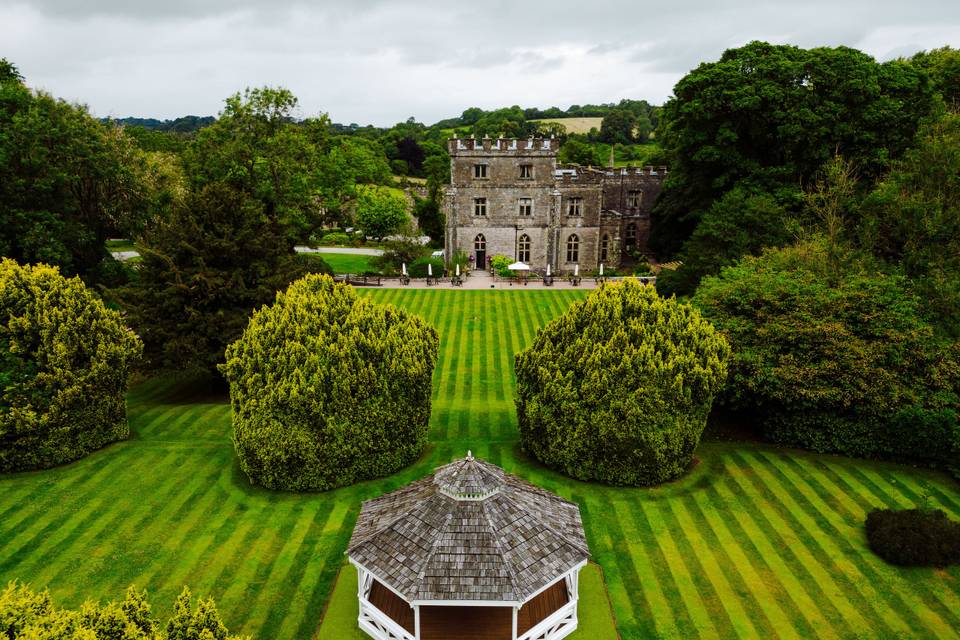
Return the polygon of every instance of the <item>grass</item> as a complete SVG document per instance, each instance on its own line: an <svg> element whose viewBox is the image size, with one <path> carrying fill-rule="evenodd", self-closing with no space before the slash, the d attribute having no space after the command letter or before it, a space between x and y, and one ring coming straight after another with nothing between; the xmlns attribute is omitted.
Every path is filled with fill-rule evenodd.
<svg viewBox="0 0 960 640"><path fill-rule="evenodd" d="M570 640L618 640L617 631L599 566L591 563L581 570L579 583L580 599L578 609L579 629L569 636ZM358 611L357 588L357 574L355 568L345 564L341 569L317 635L317 640L369 640L369 636L360 630L357 624Z"/></svg>
<svg viewBox="0 0 960 640"><path fill-rule="evenodd" d="M107 250L112 252L129 251L136 251L137 248L132 240L126 239L112 239L106 241L106 246Z"/></svg>
<svg viewBox="0 0 960 640"><path fill-rule="evenodd" d="M215 598L231 630L261 639L298 640L314 636L336 578L361 501L399 487L472 448L475 454L580 504L594 560L602 566L621 638L887 637L960 638L960 570L901 569L887 565L867 549L862 523L868 510L880 506L907 507L925 503L960 518L957 484L941 475L896 465L859 461L751 444L706 441L697 451L701 462L687 477L657 490L614 488L573 481L533 463L519 451L513 403L513 354L531 341L536 329L585 293L580 291L470 291L389 289L364 293L420 313L441 332L441 356L435 376L429 449L418 463L394 476L322 494L297 495L273 493L250 486L238 468L230 440L230 409L224 397L203 395L190 384L153 380L133 388L128 398L133 437L57 470L0 477L0 584L19 578L39 588L48 586L58 603L77 607L87 598L120 598L129 583L148 588L156 615L166 617L182 585Z"/></svg>
<svg viewBox="0 0 960 640"><path fill-rule="evenodd" d="M334 253L308 253L303 255L312 257L319 257L331 267L335 274L361 274L370 271L376 272L380 270L373 263L374 256Z"/></svg>

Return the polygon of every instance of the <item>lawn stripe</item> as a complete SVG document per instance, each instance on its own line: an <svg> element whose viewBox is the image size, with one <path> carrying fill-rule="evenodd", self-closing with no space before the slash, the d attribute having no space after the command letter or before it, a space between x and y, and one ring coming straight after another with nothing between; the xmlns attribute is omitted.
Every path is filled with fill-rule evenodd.
<svg viewBox="0 0 960 640"><path fill-rule="evenodd" d="M807 634L799 632L798 627L803 628L812 636L812 630L795 609L795 605L778 581L770 576L770 569L757 550L748 556L741 540L732 528L739 529L739 522L734 518L722 516L720 506L724 502L715 488L711 490L694 492L689 507L690 511L700 530L707 534L706 545L718 555L724 572L732 583L734 593L747 600L751 608L758 608L762 614L762 637L803 638ZM794 605L785 611L780 603ZM759 613L753 612L751 616L759 618ZM738 533L745 535L741 528Z"/></svg>
<svg viewBox="0 0 960 640"><path fill-rule="evenodd" d="M767 464L745 452L734 452L730 458L741 468L742 477L752 484L759 498L769 505L793 535L806 534L802 544L796 546L797 552L816 579L819 586L831 588L833 602L838 604L846 620L852 620L856 628L882 629L887 635L891 632L885 621L874 612L870 614L871 607L856 587L849 574L854 572L847 562L830 556L839 554L825 550L828 536L799 505L795 499L773 476ZM839 572L830 570L840 568Z"/></svg>
<svg viewBox="0 0 960 640"><path fill-rule="evenodd" d="M813 627L819 634L824 628L834 627L840 635L853 635L853 630L846 619L833 604L834 599L839 593L835 587L827 594L822 587L832 585L824 568L810 558L800 545L791 544L793 530L786 526L780 515L769 501L752 497L752 484L743 477L743 472L727 454L722 459L723 473L730 481L719 484L720 490L732 494L737 502L745 508L742 513L749 519L750 525L747 530L762 533L753 541L764 544L764 556L782 567L778 574L794 600L801 604L800 611L810 620Z"/></svg>
<svg viewBox="0 0 960 640"><path fill-rule="evenodd" d="M719 637L718 630L700 591L700 587L677 544L662 515L663 508L653 501L644 501L639 503L640 508L644 513L652 533L659 543L677 591L697 631L699 636Z"/></svg>
<svg viewBox="0 0 960 640"><path fill-rule="evenodd" d="M817 537L821 545L831 557L834 563L850 580L850 590L861 595L863 599L860 605L871 608L883 621L891 635L908 634L913 626L920 622L912 615L911 607L895 593L880 593L870 585L879 578L868 562L849 542L849 537L856 531L850 522L834 523L836 509L825 502L814 486L815 477L809 474L802 480L789 465L790 453L782 453L775 458L768 453L758 451L750 455L751 460L761 461L763 469L773 473L784 489L793 488L788 493L819 529ZM909 621L900 616L910 616Z"/></svg>

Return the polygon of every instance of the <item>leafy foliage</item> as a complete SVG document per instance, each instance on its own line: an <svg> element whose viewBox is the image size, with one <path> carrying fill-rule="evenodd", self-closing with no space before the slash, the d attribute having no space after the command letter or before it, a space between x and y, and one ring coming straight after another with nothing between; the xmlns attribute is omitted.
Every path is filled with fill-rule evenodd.
<svg viewBox="0 0 960 640"><path fill-rule="evenodd" d="M728 337L734 351L731 382L722 398L734 408L749 412L771 440L824 452L838 452L853 456L897 458L950 464L960 456L960 395L960 348L937 338L920 313L920 303L903 277L879 273L869 259L851 252L840 261L831 258L832 248L820 238L790 248L766 251L761 257L749 257L703 281L693 302Z"/></svg>
<svg viewBox="0 0 960 640"><path fill-rule="evenodd" d="M253 309L271 301L276 292L306 272L306 262L297 259L282 230L266 214L264 204L248 194L221 183L211 183L188 194L183 204L174 208L168 218L156 222L145 232L138 244L142 258L136 281L115 292L129 313L133 325L146 343L146 352L152 365L160 369L216 372L216 365L222 362L225 346L240 336Z"/></svg>
<svg viewBox="0 0 960 640"><path fill-rule="evenodd" d="M64 279L57 268L43 265L21 267L10 259L0 261L0 472L45 468L75 460L111 442L128 437L129 432L124 396L131 367L140 356L143 344L124 324L119 313L110 310L76 278Z"/></svg>
<svg viewBox="0 0 960 640"><path fill-rule="evenodd" d="M514 273L507 267L514 262L510 257L502 255L496 255L491 257L490 261L490 265L494 272L501 277L511 277ZM477 267L483 268L482 264Z"/></svg>
<svg viewBox="0 0 960 640"><path fill-rule="evenodd" d="M57 609L48 592L37 593L24 585L12 581L0 595L0 636L14 640L57 640L66 638L88 640L240 640L239 636L229 636L212 599L199 600L195 609L189 589L185 588L177 600L174 614L163 631L151 616L151 608L146 599L147 594L130 586L123 601L101 604L87 601L79 610Z"/></svg>
<svg viewBox="0 0 960 640"><path fill-rule="evenodd" d="M517 395L516 401L522 447L543 463L579 479L631 485L652 485L676 478L689 467L713 400L726 378L729 348L723 337L690 306L658 297L654 289L630 279L618 284L603 286L538 332L532 347L516 355Z"/></svg>
<svg viewBox="0 0 960 640"><path fill-rule="evenodd" d="M636 117L628 111L623 109L613 109L604 116L599 133L599 138L601 142L628 144L634 141L634 128L636 124Z"/></svg>
<svg viewBox="0 0 960 640"><path fill-rule="evenodd" d="M919 291L929 318L953 337L960 336L960 113L947 113L922 127L915 146L907 152L902 160L895 163L889 174L864 201L858 226L861 243L886 261L900 265Z"/></svg>
<svg viewBox="0 0 960 640"><path fill-rule="evenodd" d="M442 259L429 256L425 256L416 259L410 263L408 272L410 277L423 278L428 276L428 264L432 269L432 273L433 277L442 277L444 270L444 262Z"/></svg>
<svg viewBox="0 0 960 640"><path fill-rule="evenodd" d="M912 141L922 118L930 113L936 98L926 72L902 60L880 64L864 53L844 47L808 49L754 42L743 47L727 50L717 62L704 63L680 80L673 91L675 96L664 106L657 140L668 155L671 172L654 212L651 245L661 256L674 256L713 202L736 185L748 181L752 186L773 192L781 188L803 186L837 153L851 161L868 181L880 176L891 159L900 157Z"/></svg>
<svg viewBox="0 0 960 640"><path fill-rule="evenodd" d="M929 74L934 87L941 95L947 106L953 109L960 108L960 50L947 46L915 54L909 61L924 70Z"/></svg>
<svg viewBox="0 0 960 640"><path fill-rule="evenodd" d="M380 238L395 233L409 221L409 217L407 213L407 202L403 195L395 190L375 187L366 187L360 190L357 202L357 210L356 221L367 237Z"/></svg>
<svg viewBox="0 0 960 640"><path fill-rule="evenodd" d="M562 163L569 163L578 164L584 166L598 166L602 164L593 146L586 142L577 138L571 137L563 144L558 153L558 160Z"/></svg>
<svg viewBox="0 0 960 640"><path fill-rule="evenodd" d="M308 276L277 295L275 304L258 310L240 339L229 346L223 371L230 384L236 447L241 466L253 482L272 489L303 491L328 489L395 472L416 459L425 447L431 403L431 378L438 354L439 343L436 331L416 315L358 297L350 286L335 283L328 276Z"/></svg>
<svg viewBox="0 0 960 640"><path fill-rule="evenodd" d="M41 92L33 93L18 80L16 69L9 64L10 70L0 72L0 147L0 250L0 254L23 263L43 262L59 266L69 275L79 274L88 281L100 281L98 270L112 260L104 248L104 242L113 233L125 234L138 226L139 221L149 210L150 193L146 176L148 169L143 155L120 128L103 125L89 115L86 108L59 100Z"/></svg>
<svg viewBox="0 0 960 640"><path fill-rule="evenodd" d="M870 512L866 520L866 533L869 546L878 555L891 564L906 566L931 566L942 567L953 564L960 564L960 523L950 520L942 510L911 509L907 510L876 509Z"/></svg>

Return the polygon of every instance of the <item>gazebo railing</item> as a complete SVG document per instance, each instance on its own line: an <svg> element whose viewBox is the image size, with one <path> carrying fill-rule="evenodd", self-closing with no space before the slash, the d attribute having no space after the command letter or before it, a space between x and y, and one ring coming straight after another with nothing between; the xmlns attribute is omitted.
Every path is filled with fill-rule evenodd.
<svg viewBox="0 0 960 640"><path fill-rule="evenodd" d="M565 605L523 634L516 640L561 640L577 629L577 602L573 600Z"/></svg>
<svg viewBox="0 0 960 640"><path fill-rule="evenodd" d="M359 626L371 636L380 640L416 640L415 636L407 631L375 606L363 598L360 602Z"/></svg>

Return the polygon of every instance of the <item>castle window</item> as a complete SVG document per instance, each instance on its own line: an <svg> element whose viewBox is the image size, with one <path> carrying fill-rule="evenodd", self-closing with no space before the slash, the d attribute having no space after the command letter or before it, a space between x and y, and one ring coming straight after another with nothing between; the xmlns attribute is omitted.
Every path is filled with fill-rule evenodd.
<svg viewBox="0 0 960 640"><path fill-rule="evenodd" d="M582 216L582 197L573 197L568 199L568 208L567 212L568 216Z"/></svg>
<svg viewBox="0 0 960 640"><path fill-rule="evenodd" d="M627 201L627 207L632 209L639 208L641 203L642 195L642 191L636 190L628 192Z"/></svg>
<svg viewBox="0 0 960 640"><path fill-rule="evenodd" d="M532 208L533 202L532 198L519 198L518 203L518 212L520 216L528 216L532 215Z"/></svg>
<svg viewBox="0 0 960 640"><path fill-rule="evenodd" d="M625 233L625 245L628 247L632 247L636 245L637 233L636 225L633 223L631 223L626 226Z"/></svg>
<svg viewBox="0 0 960 640"><path fill-rule="evenodd" d="M474 198L474 216L487 216L487 198L483 197Z"/></svg>
<svg viewBox="0 0 960 640"><path fill-rule="evenodd" d="M519 237L517 244L517 259L519 262L530 263L530 248L531 244L530 237L524 234Z"/></svg>
<svg viewBox="0 0 960 640"><path fill-rule="evenodd" d="M567 238L566 258L566 262L571 263L577 263L579 259L579 239L576 234L572 234Z"/></svg>
<svg viewBox="0 0 960 640"><path fill-rule="evenodd" d="M487 169L488 165L484 164L474 164L474 179L487 179Z"/></svg>
<svg viewBox="0 0 960 640"><path fill-rule="evenodd" d="M475 252L485 252L486 248L486 242L484 234L479 234L475 237L474 244L474 248Z"/></svg>
<svg viewBox="0 0 960 640"><path fill-rule="evenodd" d="M608 259L609 253L609 235L604 233L601 240L600 255L600 261L605 263Z"/></svg>
<svg viewBox="0 0 960 640"><path fill-rule="evenodd" d="M533 165L525 164L520 166L520 179L533 179Z"/></svg>

